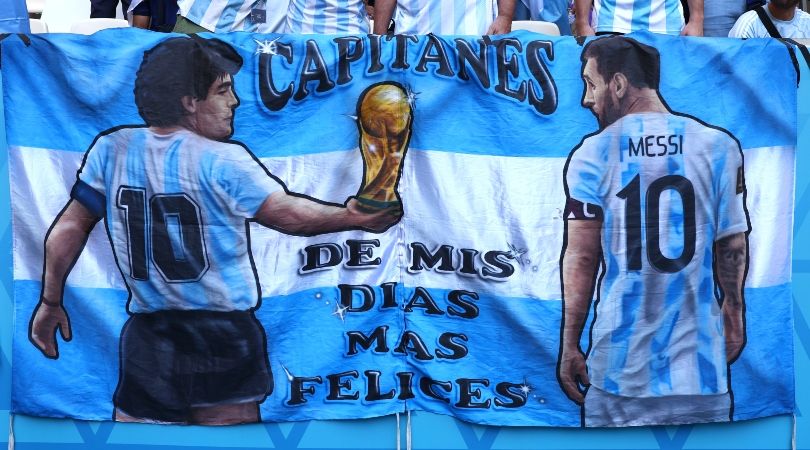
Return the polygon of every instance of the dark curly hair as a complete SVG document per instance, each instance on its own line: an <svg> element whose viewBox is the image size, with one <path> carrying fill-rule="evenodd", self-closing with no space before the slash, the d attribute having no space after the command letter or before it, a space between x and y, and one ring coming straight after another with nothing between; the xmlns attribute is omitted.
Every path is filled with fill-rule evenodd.
<svg viewBox="0 0 810 450"><path fill-rule="evenodd" d="M144 53L142 62L137 72L134 91L136 104L140 115L149 126L171 126L178 125L186 113L181 101L184 96L190 96L204 101L211 85L219 78L227 74L233 75L241 68L243 60L231 46L218 39L203 39L193 35L189 37L178 37L167 39Z"/></svg>

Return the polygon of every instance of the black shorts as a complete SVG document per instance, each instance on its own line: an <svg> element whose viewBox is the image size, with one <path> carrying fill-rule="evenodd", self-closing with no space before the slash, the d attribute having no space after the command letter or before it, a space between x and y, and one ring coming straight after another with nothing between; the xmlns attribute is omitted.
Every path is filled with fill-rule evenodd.
<svg viewBox="0 0 810 450"><path fill-rule="evenodd" d="M164 422L189 422L191 408L228 404L263 401L273 390L273 380L268 360L264 330L252 312L171 311L132 315L125 325L121 334L119 383L114 396L114 404L119 410L133 417Z"/></svg>

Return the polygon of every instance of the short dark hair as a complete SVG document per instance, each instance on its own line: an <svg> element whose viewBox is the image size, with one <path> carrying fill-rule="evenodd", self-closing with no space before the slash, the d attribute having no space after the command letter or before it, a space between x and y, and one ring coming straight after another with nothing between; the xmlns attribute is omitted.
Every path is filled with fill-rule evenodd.
<svg viewBox="0 0 810 450"><path fill-rule="evenodd" d="M593 40L586 46L581 55L583 67L587 60L592 58L597 61L597 71L607 83L616 73L621 73L627 78L629 83L638 88L649 88L658 90L660 78L660 55L656 48L641 43L633 39L622 36L611 36Z"/></svg>
<svg viewBox="0 0 810 450"><path fill-rule="evenodd" d="M181 101L182 97L187 96L203 100L207 97L208 90L217 79L227 74L234 75L241 67L243 60L231 46L218 39L203 39L193 35L189 37L179 37L167 39L144 53L144 57L136 75L134 94L139 113L148 126L169 126L178 125L186 113Z"/></svg>

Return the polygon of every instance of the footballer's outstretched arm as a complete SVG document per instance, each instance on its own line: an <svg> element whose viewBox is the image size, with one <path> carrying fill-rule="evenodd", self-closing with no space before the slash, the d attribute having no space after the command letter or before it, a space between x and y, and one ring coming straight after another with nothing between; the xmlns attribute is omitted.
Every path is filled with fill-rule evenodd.
<svg viewBox="0 0 810 450"><path fill-rule="evenodd" d="M394 207L373 212L365 212L360 209L356 200L351 199L343 206L322 203L304 196L293 194L283 191L277 191L267 197L256 214L256 218L260 224L290 234L305 236L355 229L361 229L374 232L383 232L397 222L401 216L401 211L399 207Z"/></svg>
<svg viewBox="0 0 810 450"><path fill-rule="evenodd" d="M558 366L558 380L565 394L574 402L582 404L585 396L579 388L579 382L586 386L590 385L585 363L585 356L579 345L580 339L591 302L601 257L601 238L602 220L565 220L566 240L561 261L562 294L563 298L562 338Z"/></svg>
<svg viewBox="0 0 810 450"><path fill-rule="evenodd" d="M42 289L39 302L33 313L29 326L29 340L49 358L58 358L58 349L55 333L58 328L65 342L72 338L69 318L62 304L64 284L69 273L82 251L91 231L100 218L92 213L77 201L71 199L57 217L46 236Z"/></svg>
<svg viewBox="0 0 810 450"><path fill-rule="evenodd" d="M722 308L727 361L730 365L738 358L745 344L746 339L745 320L745 305L743 291L748 255L748 243L745 233L737 233L721 239L715 242L716 276L722 292Z"/></svg>

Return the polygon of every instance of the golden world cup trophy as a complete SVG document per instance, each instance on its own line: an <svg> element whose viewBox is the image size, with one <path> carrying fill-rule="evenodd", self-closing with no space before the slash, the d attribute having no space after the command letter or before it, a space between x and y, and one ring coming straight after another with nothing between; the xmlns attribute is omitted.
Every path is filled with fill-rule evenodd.
<svg viewBox="0 0 810 450"><path fill-rule="evenodd" d="M357 121L360 134L360 146L364 167L363 182L356 197L360 207L369 211L401 206L401 202L397 189L403 162L408 146L411 132L412 116L412 107L406 92L401 85L389 82L374 84L363 92L358 102Z"/></svg>

